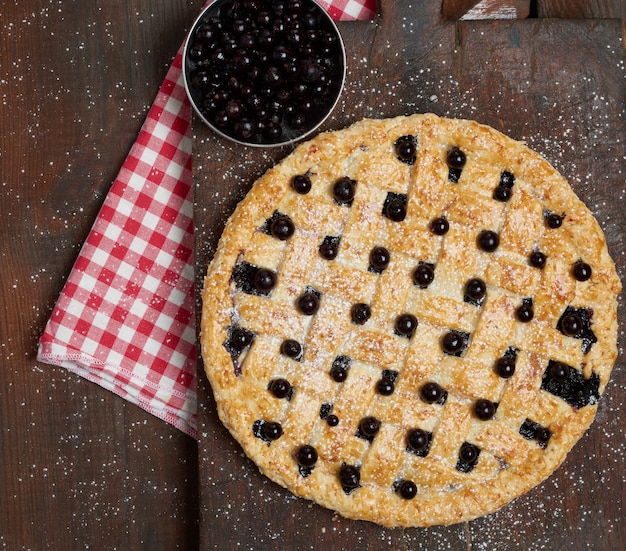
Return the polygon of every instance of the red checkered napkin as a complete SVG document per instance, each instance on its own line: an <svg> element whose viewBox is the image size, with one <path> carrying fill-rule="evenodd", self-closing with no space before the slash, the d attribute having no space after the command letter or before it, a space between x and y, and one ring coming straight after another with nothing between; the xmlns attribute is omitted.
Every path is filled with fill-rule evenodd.
<svg viewBox="0 0 626 551"><path fill-rule="evenodd" d="M149 112L139 135L109 192L101 210L72 270L39 342L38 359L43 362L62 366L114 392L192 436L197 437L196 406L196 365L194 297L193 206L191 163L191 111L182 80L182 50L181 46ZM368 19L375 15L375 0L321 0L332 17L338 20Z"/></svg>
<svg viewBox="0 0 626 551"><path fill-rule="evenodd" d="M191 189L191 112L182 81L181 56L179 51L165 79L136 141L109 193L77 260L41 338L38 358L44 362L60 365L118 394L191 435L196 437L196 372L193 281L193 201Z"/></svg>
<svg viewBox="0 0 626 551"><path fill-rule="evenodd" d="M317 0L319 4L325 8L333 19L338 21L361 20L371 19L375 16L376 10L376 0Z"/></svg>

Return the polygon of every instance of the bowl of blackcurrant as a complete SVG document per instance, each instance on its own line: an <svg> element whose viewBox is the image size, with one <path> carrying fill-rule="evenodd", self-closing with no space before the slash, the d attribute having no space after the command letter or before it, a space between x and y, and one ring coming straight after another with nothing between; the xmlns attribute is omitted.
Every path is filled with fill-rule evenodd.
<svg viewBox="0 0 626 551"><path fill-rule="evenodd" d="M344 45L337 27L326 11L314 0L214 0L202 12L192 26L184 46L183 77L188 97L199 118L221 136L245 145L264 147L291 144L313 133L328 117L338 102L346 78L346 58Z"/></svg>

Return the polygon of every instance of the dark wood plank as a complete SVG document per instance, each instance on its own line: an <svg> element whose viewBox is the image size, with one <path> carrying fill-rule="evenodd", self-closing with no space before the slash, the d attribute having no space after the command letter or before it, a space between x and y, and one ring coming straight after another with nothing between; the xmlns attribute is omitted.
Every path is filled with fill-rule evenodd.
<svg viewBox="0 0 626 551"><path fill-rule="evenodd" d="M611 0L597 0L592 2L582 1L556 0L537 0L537 16L541 18L555 18L590 19L597 18L621 18L623 11L622 5L618 2Z"/></svg>
<svg viewBox="0 0 626 551"><path fill-rule="evenodd" d="M450 20L455 20L459 19L478 4L481 0L442 0L442 18Z"/></svg>
<svg viewBox="0 0 626 551"><path fill-rule="evenodd" d="M431 111L441 115L477 119L526 142L545 156L571 180L572 186L600 219L621 274L625 272L623 186L623 83L617 71L622 55L620 21L584 21L442 22L439 2L402 3L381 1L379 19L373 23L341 24L348 52L349 77L340 105L324 128L338 128L364 117L385 117L406 113ZM233 548L282 549L291 544L301 549L337 549L357 546L368 549L491 549L506 550L572 549L619 549L626 536L622 505L626 490L622 475L626 465L619 438L626 426L618 390L625 385L624 359L617 363L614 378L602 402L598 421L568 458L566 463L551 479L494 515L461 525L420 530L388 530L365 523L336 518L331 512L297 499L262 477L219 423L206 378L200 373L202 435L199 444L201 549ZM251 150L221 141L200 123L195 125L198 290L225 220L258 175L289 150ZM625 310L620 306L620 324L624 324Z"/></svg>
<svg viewBox="0 0 626 551"><path fill-rule="evenodd" d="M6 549L197 549L197 445L191 438L109 392L64 370L35 362L36 344L52 307L106 193L134 139L172 59L201 3L152 0L104 3L88 0L77 3L5 3L0 11L0 259L0 299L3 305L0 327L0 545Z"/></svg>
<svg viewBox="0 0 626 551"><path fill-rule="evenodd" d="M589 206L603 227L619 273L625 274L626 218L621 202L626 189L620 172L625 148L620 137L624 135L623 115L625 108L623 83L614 74L623 54L620 48L620 22L580 20L556 21L535 19L523 22L499 22L493 25L481 23L459 25L457 39L458 91L472 90L471 100L486 121L520 139L545 156L566 176L581 199ZM471 542L474 547L496 550L525 549L621 549L626 534L621 518L625 515L622 506L626 490L621 474L625 466L625 458L619 450L619 433L626 425L626 420L621 412L619 391L626 380L622 358L616 364L608 390L600 404L597 422L569 455L564 465L547 481L496 514L470 523ZM621 307L619 313L620 325L624 328L625 310ZM472 108L461 109L463 116Z"/></svg>
<svg viewBox="0 0 626 551"><path fill-rule="evenodd" d="M520 19L530 16L540 18L585 19L615 18L619 19L623 17L626 3L622 0L601 0L594 2L588 2L584 0L537 0L533 2L529 0L442 0L442 18L449 20L506 19L515 18Z"/></svg>
<svg viewBox="0 0 626 551"><path fill-rule="evenodd" d="M529 16L530 10L530 0L481 0L477 2L472 1L448 0L443 0L442 5L442 15L444 19L453 20L470 20L493 19L523 19Z"/></svg>

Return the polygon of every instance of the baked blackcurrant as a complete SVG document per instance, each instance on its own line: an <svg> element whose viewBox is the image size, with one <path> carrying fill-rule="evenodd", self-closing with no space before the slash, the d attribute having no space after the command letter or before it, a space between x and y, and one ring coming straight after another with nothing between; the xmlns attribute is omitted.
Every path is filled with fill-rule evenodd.
<svg viewBox="0 0 626 551"><path fill-rule="evenodd" d="M466 155L459 147L454 147L450 149L447 155L447 162L448 166L452 168L459 169L463 168L466 162Z"/></svg>
<svg viewBox="0 0 626 551"><path fill-rule="evenodd" d="M407 313L402 314L396 318L395 327L396 332L401 335L409 337L413 335L418 325L418 320L414 315Z"/></svg>
<svg viewBox="0 0 626 551"><path fill-rule="evenodd" d="M283 378L273 379L269 386L269 389L275 397L280 398L286 398L290 393L292 388L290 383L285 379Z"/></svg>
<svg viewBox="0 0 626 551"><path fill-rule="evenodd" d="M505 379L509 378L514 374L516 365L514 359L505 357L502 357L496 361L494 368L496 372L500 377Z"/></svg>
<svg viewBox="0 0 626 551"><path fill-rule="evenodd" d="M285 216L280 216L273 221L271 225L271 234L278 239L282 240L286 240L290 238L293 234L295 230L295 227L291 219Z"/></svg>
<svg viewBox="0 0 626 551"><path fill-rule="evenodd" d="M475 402L474 407L474 412L477 418L484 421L491 419L494 415L496 410L496 405L492 402L488 400L484 399L480 399Z"/></svg>
<svg viewBox="0 0 626 551"><path fill-rule="evenodd" d="M364 303L357 303L352 306L351 312L351 316L352 322L358 325L363 325L368 321L371 316L371 310L369 305Z"/></svg>
<svg viewBox="0 0 626 551"><path fill-rule="evenodd" d="M310 191L312 186L310 177L306 174L302 175L296 175L292 180L292 187L297 193L302 194L306 194Z"/></svg>
<svg viewBox="0 0 626 551"><path fill-rule="evenodd" d="M420 394L421 398L426 402L431 404L439 401L443 395L443 390L440 385L435 382L427 382L421 387Z"/></svg>
<svg viewBox="0 0 626 551"><path fill-rule="evenodd" d="M273 271L266 269L261 268L257 271L254 277L254 285L258 291L264 293L268 292L273 289L276 283L276 275Z"/></svg>
<svg viewBox="0 0 626 551"><path fill-rule="evenodd" d="M591 278L592 272L590 265L582 261L577 261L572 268L572 273L575 279L582 282L589 280Z"/></svg>
<svg viewBox="0 0 626 551"><path fill-rule="evenodd" d="M414 284L422 288L426 288L433 282L434 278L434 269L432 265L426 263L418 264L413 273L413 280Z"/></svg>
<svg viewBox="0 0 626 551"><path fill-rule="evenodd" d="M356 182L348 177L344 177L336 181L333 187L333 196L336 201L341 204L346 204L351 203L354 198L355 190L355 184Z"/></svg>
<svg viewBox="0 0 626 551"><path fill-rule="evenodd" d="M374 248L373 248L370 254L370 262L371 266L378 270L384 270L388 265L390 261L390 252L384 247L379 246Z"/></svg>
<svg viewBox="0 0 626 551"><path fill-rule="evenodd" d="M546 262L546 255L539 251L534 251L530 254L528 262L531 266L539 269L544 269Z"/></svg>
<svg viewBox="0 0 626 551"><path fill-rule="evenodd" d="M397 490L400 496L404 499L409 500L414 498L417 494L417 486L413 481L409 480L403 480L398 486Z"/></svg>
<svg viewBox="0 0 626 551"><path fill-rule="evenodd" d="M433 233L437 235L443 235L447 233L449 229L449 223L445 217L440 217L433 220L431 224L430 228Z"/></svg>
<svg viewBox="0 0 626 551"><path fill-rule="evenodd" d="M296 456L298 462L301 466L306 467L312 467L317 462L318 458L318 452L313 446L309 445L302 445L298 450Z"/></svg>
<svg viewBox="0 0 626 551"><path fill-rule="evenodd" d="M299 297L297 301L297 307L300 312L306 315L314 315L319 308L319 299L317 295L310 292L306 292Z"/></svg>
<svg viewBox="0 0 626 551"><path fill-rule="evenodd" d="M499 244L499 237L497 233L493 231L489 230L484 230L479 233L477 240L478 247L484 251L489 252L493 252L498 248Z"/></svg>

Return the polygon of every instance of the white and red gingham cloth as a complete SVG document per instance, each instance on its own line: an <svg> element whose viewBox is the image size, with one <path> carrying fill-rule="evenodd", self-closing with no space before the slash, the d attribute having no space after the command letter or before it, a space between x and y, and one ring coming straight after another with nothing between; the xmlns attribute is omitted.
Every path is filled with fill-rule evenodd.
<svg viewBox="0 0 626 551"><path fill-rule="evenodd" d="M337 21L348 20L361 20L372 19L376 12L376 0L317 0L319 4L323 6L332 18Z"/></svg>
<svg viewBox="0 0 626 551"><path fill-rule="evenodd" d="M56 304L39 342L38 359L43 362L62 366L134 403L193 437L197 437L196 406L196 344L194 301L193 217L191 131L191 111L182 80L182 45L149 112L138 137L112 186ZM319 0L335 20L369 19L375 15L375 0Z"/></svg>

